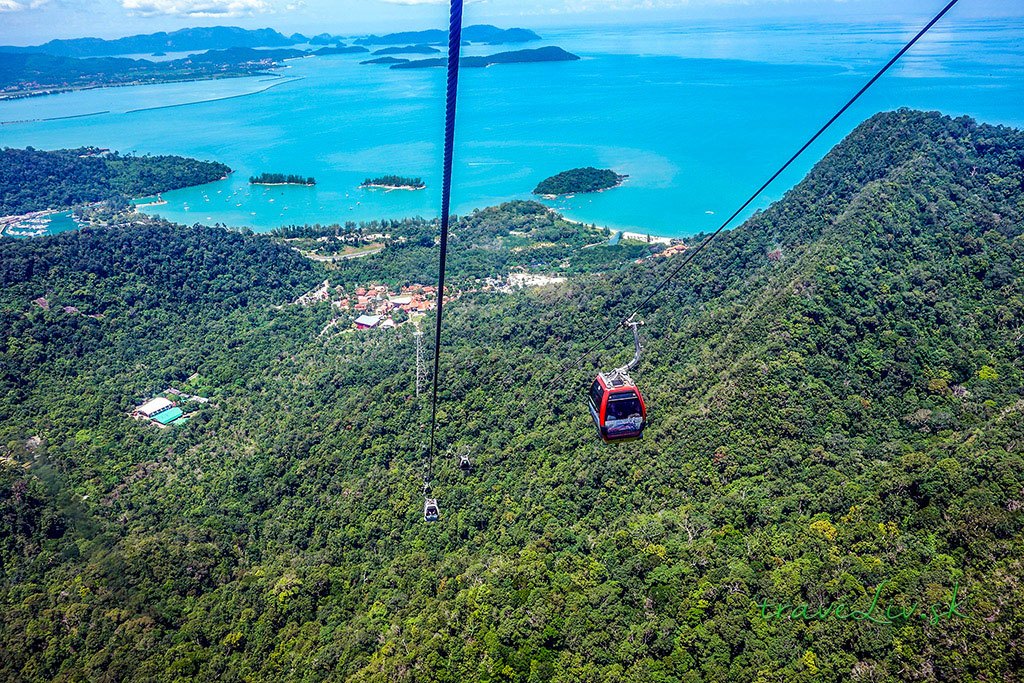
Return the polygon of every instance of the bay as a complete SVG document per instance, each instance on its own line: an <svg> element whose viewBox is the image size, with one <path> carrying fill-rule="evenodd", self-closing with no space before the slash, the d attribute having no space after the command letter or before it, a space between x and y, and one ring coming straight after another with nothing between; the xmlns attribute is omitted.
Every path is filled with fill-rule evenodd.
<svg viewBox="0 0 1024 683"><path fill-rule="evenodd" d="M573 219L658 235L683 236L713 229L816 129L919 27L912 25L838 25L787 23L565 28L543 31L544 41L526 47L556 44L584 57L580 62L505 65L462 71L452 208L459 214L512 199L526 199L539 180L568 168L588 165L611 168L630 177L620 189L545 202ZM225 181L163 194L164 204L144 209L180 223L220 223L264 232L283 225L438 215L445 73L441 69L399 70L359 64L367 54L292 59L278 76L92 90L0 103L0 121L23 121L0 125L0 146L51 148L91 145L141 154L176 154L223 161L236 171ZM1024 126L1024 27L1019 22L953 21L938 26L746 213L777 199L857 123L880 110L908 107L970 115L985 122ZM358 189L364 178L387 173L423 177L428 189L414 192ZM248 177L262 172L293 173L317 178L316 187L249 186ZM471 54L505 49L472 45Z"/></svg>

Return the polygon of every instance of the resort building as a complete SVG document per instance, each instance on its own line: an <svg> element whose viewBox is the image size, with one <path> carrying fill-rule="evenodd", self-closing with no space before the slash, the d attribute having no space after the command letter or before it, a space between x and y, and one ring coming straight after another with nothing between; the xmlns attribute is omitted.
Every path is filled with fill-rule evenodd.
<svg viewBox="0 0 1024 683"><path fill-rule="evenodd" d="M380 316L372 315L363 315L356 318L355 323L357 329L362 330L375 328L380 324L381 318Z"/></svg>
<svg viewBox="0 0 1024 683"><path fill-rule="evenodd" d="M152 418L157 414L174 406L172 402L166 398L162 397L157 397L147 402L136 409L136 412L143 417Z"/></svg>
<svg viewBox="0 0 1024 683"><path fill-rule="evenodd" d="M135 417L147 418L162 426L167 426L176 421L183 418L184 414L182 410L176 406L168 399L164 397L157 397L145 403L137 408L134 412Z"/></svg>

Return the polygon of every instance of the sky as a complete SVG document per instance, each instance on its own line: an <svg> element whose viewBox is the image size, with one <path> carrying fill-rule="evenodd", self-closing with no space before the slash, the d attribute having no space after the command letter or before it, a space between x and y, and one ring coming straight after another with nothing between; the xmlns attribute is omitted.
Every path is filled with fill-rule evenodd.
<svg viewBox="0 0 1024 683"><path fill-rule="evenodd" d="M250 28L270 27L288 33L351 35L446 26L447 0L0 0L0 44L31 45L51 39L90 36L107 38L208 25L232 25ZM536 27L700 21L714 19L757 21L808 19L832 22L921 20L937 12L947 0L467 0L464 14L465 24L484 23L532 28ZM961 18L1024 18L1024 0L963 0L954 10Z"/></svg>

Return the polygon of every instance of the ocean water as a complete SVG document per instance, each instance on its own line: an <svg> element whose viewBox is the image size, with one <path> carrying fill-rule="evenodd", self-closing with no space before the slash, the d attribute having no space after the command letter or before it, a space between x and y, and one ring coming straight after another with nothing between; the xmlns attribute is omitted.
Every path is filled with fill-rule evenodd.
<svg viewBox="0 0 1024 683"><path fill-rule="evenodd" d="M556 44L584 57L578 62L506 65L461 72L453 203L457 214L529 195L544 177L575 166L609 167L630 176L624 186L610 191L545 202L573 219L660 235L683 236L714 228L920 27L912 23L885 26L808 24L594 27L544 31L540 45ZM49 148L92 145L141 154L178 154L222 161L236 170L227 180L162 195L166 203L145 210L179 222L221 223L264 231L290 224L358 221L439 214L444 75L441 69L399 70L357 64L367 55L342 55L292 60L279 76L104 89L0 103L0 122L19 121L0 125L0 146ZM857 123L877 112L904 106L972 116L985 122L1024 126L1024 23L959 21L952 15L928 36L750 209L777 199ZM357 189L365 177L387 173L423 177L429 187L419 192ZM316 176L316 187L250 187L248 177L264 171ZM473 46L470 54L505 49Z"/></svg>

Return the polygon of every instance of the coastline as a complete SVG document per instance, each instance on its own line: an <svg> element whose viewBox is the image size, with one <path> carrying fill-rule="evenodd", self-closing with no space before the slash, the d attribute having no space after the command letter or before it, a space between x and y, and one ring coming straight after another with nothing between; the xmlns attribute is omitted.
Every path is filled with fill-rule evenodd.
<svg viewBox="0 0 1024 683"><path fill-rule="evenodd" d="M134 209L137 213L140 208L144 208L156 206L161 206L169 203L165 200L158 193L157 197L157 201L141 204L135 204Z"/></svg>
<svg viewBox="0 0 1024 683"><path fill-rule="evenodd" d="M11 94L5 93L0 95L0 102L39 97L106 88L129 87L206 81L233 78L244 78L270 75L282 78L283 76L264 70L251 73L225 74L214 74L204 77L160 79L134 81L114 83L94 83L78 86L55 86L54 88L37 91Z"/></svg>
<svg viewBox="0 0 1024 683"><path fill-rule="evenodd" d="M45 210L35 211L19 215L9 215L0 217L0 236L8 236L14 238L31 238L57 234L50 231L54 218L66 213L77 228L82 226L81 222L73 216L72 209L57 209L49 208Z"/></svg>
<svg viewBox="0 0 1024 683"><path fill-rule="evenodd" d="M650 234L640 233L629 231L619 231L622 239L628 239L638 241L647 242L649 237L651 243L657 243L670 245L677 241L682 242L681 238L672 238Z"/></svg>
<svg viewBox="0 0 1024 683"><path fill-rule="evenodd" d="M220 97L181 103L133 109L123 112L128 114L165 109L175 108L208 103L224 101L263 93L273 88L301 80L305 77L296 77L284 80L279 80L263 88L250 92L242 93ZM194 82L204 80L217 80L215 79L194 79L194 81L182 81L185 82Z"/></svg>
<svg viewBox="0 0 1024 683"><path fill-rule="evenodd" d="M676 238L659 235L652 233L640 233L633 231L627 231L614 229L609 227L608 229L614 234L619 233L621 239L628 239L646 242L650 238L651 243L657 243L669 245L683 242L682 238ZM579 225L596 225L594 221L589 222L570 218L560 213L554 208L548 207L548 211L563 220L572 224Z"/></svg>
<svg viewBox="0 0 1024 683"><path fill-rule="evenodd" d="M0 125L11 125L52 121L65 120L89 117L110 113L109 109L104 111L62 116L18 120L0 121Z"/></svg>
<svg viewBox="0 0 1024 683"><path fill-rule="evenodd" d="M628 175L618 174L619 179L617 183L607 187L594 190L584 190L553 194L549 193L540 193L534 192L533 194L547 200L553 200L562 197L568 197L577 195L594 194L603 192L623 186L629 177Z"/></svg>

